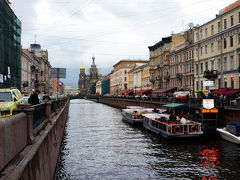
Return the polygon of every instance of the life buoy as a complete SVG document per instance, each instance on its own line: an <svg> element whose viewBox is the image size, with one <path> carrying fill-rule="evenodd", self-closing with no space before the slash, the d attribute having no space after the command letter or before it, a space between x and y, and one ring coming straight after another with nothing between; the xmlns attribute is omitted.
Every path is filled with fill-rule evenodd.
<svg viewBox="0 0 240 180"><path fill-rule="evenodd" d="M190 132L194 133L198 132L198 128L197 125L193 125L191 126L190 127Z"/></svg>
<svg viewBox="0 0 240 180"><path fill-rule="evenodd" d="M181 126L174 126L173 131L175 134L179 134L182 133L182 129Z"/></svg>

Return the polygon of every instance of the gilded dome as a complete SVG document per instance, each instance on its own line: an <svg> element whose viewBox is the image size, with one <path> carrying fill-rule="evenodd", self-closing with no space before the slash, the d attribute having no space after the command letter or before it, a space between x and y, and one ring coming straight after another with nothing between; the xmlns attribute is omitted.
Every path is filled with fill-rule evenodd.
<svg viewBox="0 0 240 180"><path fill-rule="evenodd" d="M81 64L80 70L85 70L85 67L82 65Z"/></svg>

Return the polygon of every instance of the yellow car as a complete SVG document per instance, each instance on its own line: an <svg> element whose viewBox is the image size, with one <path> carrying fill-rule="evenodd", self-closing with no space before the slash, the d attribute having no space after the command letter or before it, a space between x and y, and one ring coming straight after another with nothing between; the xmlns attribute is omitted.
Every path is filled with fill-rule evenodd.
<svg viewBox="0 0 240 180"><path fill-rule="evenodd" d="M23 97L21 93L18 89L14 88L1 88L0 91L0 118L4 118L7 117L12 116L13 108L14 110L17 106L17 104L24 104L24 102Z"/></svg>

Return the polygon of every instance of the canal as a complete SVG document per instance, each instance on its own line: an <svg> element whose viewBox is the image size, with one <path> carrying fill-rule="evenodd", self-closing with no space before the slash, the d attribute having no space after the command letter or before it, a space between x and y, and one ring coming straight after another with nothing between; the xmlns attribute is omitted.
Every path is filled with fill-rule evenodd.
<svg viewBox="0 0 240 180"><path fill-rule="evenodd" d="M121 111L117 109L101 104L85 100L71 100L68 120L62 144L62 148L57 167L55 178L59 180L70 179L112 180L115 179L123 180L134 179L142 180L149 179L240 179L240 146L222 140L218 137L213 135L196 139L187 139L167 140L157 136L142 128L136 128L124 123L121 119Z"/></svg>

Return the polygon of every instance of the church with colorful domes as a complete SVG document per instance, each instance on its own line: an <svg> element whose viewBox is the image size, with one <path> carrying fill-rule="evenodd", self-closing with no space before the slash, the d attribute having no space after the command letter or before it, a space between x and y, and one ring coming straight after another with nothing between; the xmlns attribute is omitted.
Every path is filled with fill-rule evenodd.
<svg viewBox="0 0 240 180"><path fill-rule="evenodd" d="M92 59L92 63L91 67L89 71L90 74L86 74L85 71L85 67L82 65L81 64L80 70L78 84L79 91L81 95L94 94L95 94L96 90L96 82L98 81L99 77L98 69L97 68L95 64L95 58L93 55Z"/></svg>

